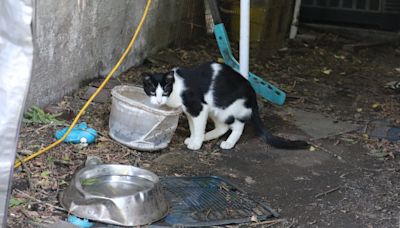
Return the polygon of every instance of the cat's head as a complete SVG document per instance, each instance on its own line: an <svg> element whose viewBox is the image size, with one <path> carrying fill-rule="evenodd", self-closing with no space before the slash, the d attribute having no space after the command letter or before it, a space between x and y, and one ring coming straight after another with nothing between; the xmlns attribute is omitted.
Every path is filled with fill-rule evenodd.
<svg viewBox="0 0 400 228"><path fill-rule="evenodd" d="M163 73L155 73L153 74L145 73L142 75L143 79L143 85L145 93L150 97L150 100L152 104L159 105L163 105L167 102L168 98L172 92L174 81L174 72L172 71L173 72Z"/></svg>

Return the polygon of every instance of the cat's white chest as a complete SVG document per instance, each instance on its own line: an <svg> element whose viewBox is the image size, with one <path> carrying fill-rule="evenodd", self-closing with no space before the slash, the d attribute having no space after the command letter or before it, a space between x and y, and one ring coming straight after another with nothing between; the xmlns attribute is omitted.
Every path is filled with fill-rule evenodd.
<svg viewBox="0 0 400 228"><path fill-rule="evenodd" d="M175 75L175 80L172 92L169 97L167 102L166 105L170 107L175 108L181 107L183 103L181 95L185 88L184 83L181 77L177 76L176 77L176 72Z"/></svg>
<svg viewBox="0 0 400 228"><path fill-rule="evenodd" d="M182 106L182 99L179 94L177 94L171 93L171 94L166 104L168 104L166 105L173 108L177 108Z"/></svg>

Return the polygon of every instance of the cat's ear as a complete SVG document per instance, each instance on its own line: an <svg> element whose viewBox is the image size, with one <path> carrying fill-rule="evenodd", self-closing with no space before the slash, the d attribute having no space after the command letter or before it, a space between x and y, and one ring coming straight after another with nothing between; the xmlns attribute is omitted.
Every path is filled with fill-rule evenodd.
<svg viewBox="0 0 400 228"><path fill-rule="evenodd" d="M147 81L149 81L151 78L151 74L150 73L146 73L146 72L142 74L142 78L144 82Z"/></svg>
<svg viewBox="0 0 400 228"><path fill-rule="evenodd" d="M170 71L172 72L168 72L165 76L165 80L167 84L172 84L174 81L174 71Z"/></svg>

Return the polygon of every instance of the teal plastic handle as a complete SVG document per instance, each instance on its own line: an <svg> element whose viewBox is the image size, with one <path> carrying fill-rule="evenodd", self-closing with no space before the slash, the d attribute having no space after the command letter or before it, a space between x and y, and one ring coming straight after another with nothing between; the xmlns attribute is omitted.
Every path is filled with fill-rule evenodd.
<svg viewBox="0 0 400 228"><path fill-rule="evenodd" d="M269 101L275 104L279 105L283 105L286 98L286 94L282 91L251 72L249 72L248 80L252 86L256 93L257 93L264 98ZM225 63L234 69L235 71L240 72L240 65L233 55L227 33L223 23L214 25L214 32L220 52L223 58Z"/></svg>

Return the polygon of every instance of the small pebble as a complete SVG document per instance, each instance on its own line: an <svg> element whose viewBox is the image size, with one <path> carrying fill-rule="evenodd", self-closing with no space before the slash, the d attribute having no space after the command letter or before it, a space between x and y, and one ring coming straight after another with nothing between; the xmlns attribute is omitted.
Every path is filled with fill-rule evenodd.
<svg viewBox="0 0 400 228"><path fill-rule="evenodd" d="M245 182L249 184L253 184L257 182L252 178L253 177L248 176L245 178Z"/></svg>

